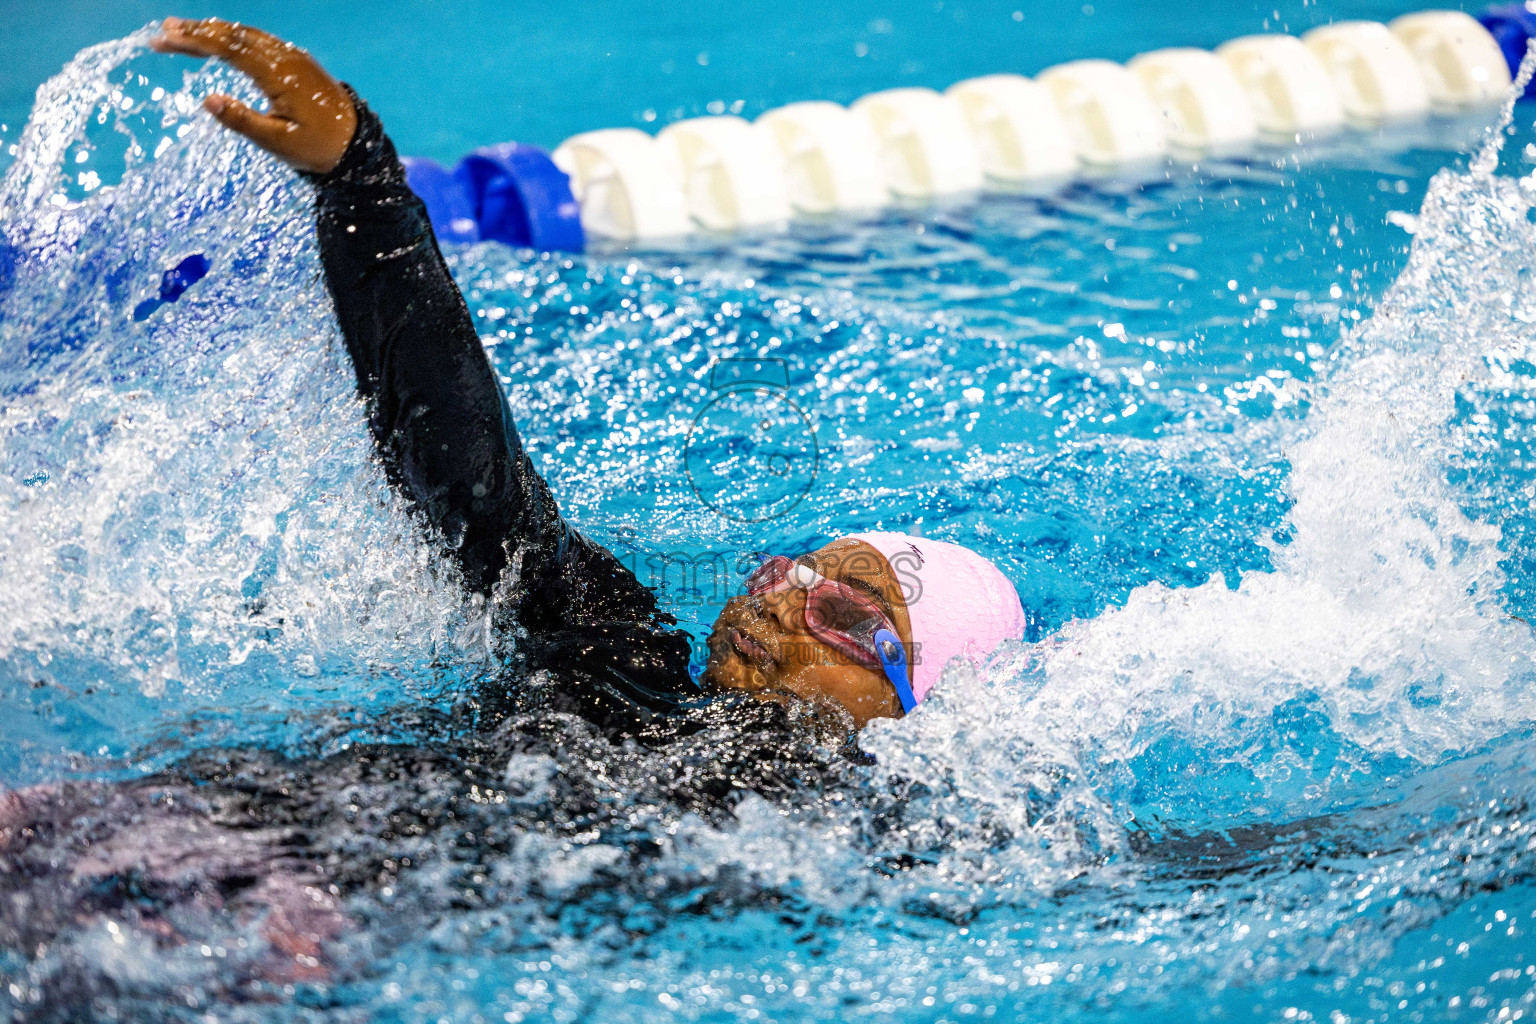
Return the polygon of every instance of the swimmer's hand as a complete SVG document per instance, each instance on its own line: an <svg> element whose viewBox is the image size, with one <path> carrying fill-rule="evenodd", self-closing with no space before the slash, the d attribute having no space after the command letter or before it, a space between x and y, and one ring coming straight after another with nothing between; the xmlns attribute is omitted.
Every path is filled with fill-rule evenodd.
<svg viewBox="0 0 1536 1024"><path fill-rule="evenodd" d="M267 113L259 112L229 96L216 93L205 98L203 105L223 126L237 132L300 171L325 174L335 168L348 148L357 127L357 116L350 94L304 50L258 29L213 18L200 21L167 17L150 45L159 52L221 58L253 79L269 100Z"/></svg>

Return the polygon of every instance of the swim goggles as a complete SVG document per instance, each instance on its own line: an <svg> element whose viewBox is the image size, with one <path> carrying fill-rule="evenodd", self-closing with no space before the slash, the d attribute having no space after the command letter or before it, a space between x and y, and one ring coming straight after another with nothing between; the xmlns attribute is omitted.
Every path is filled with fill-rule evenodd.
<svg viewBox="0 0 1536 1024"><path fill-rule="evenodd" d="M810 567L785 556L773 556L764 562L746 578L745 585L748 595L755 596L796 588L806 591L805 612L806 627L818 640L849 660L882 672L894 687L905 713L913 710L917 704L908 679L907 656L893 623L869 597L838 581L825 578Z"/></svg>

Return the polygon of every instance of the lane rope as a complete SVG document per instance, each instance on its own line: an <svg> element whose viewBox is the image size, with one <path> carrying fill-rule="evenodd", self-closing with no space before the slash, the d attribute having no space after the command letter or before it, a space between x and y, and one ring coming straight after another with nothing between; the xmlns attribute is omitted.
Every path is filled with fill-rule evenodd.
<svg viewBox="0 0 1536 1024"><path fill-rule="evenodd" d="M1156 50L1127 61L1078 60L1045 69L1033 78L1007 73L975 77L945 89L899 88L873 93L846 107L826 101L798 102L767 111L753 121L727 115L690 118L665 127L655 137L632 127L580 132L551 152L514 142L475 151L450 171L430 159L407 159L408 181L425 202L438 237L449 242L497 241L549 251L581 251L590 236L637 244L699 232L727 232L786 224L791 218L860 211L988 189L1065 182L1085 172L1248 152L1257 144L1295 143L1341 130L1495 105L1505 96L1536 27L1536 15L1523 2L1489 8L1476 18L1456 10L1409 13L1390 22L1346 21L1316 28L1298 37L1274 33L1237 38L1210 51L1185 47Z"/></svg>

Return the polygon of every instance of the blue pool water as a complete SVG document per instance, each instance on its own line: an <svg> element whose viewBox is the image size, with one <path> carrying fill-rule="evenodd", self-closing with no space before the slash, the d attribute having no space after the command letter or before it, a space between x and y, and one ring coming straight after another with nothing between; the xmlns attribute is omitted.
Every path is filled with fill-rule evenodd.
<svg viewBox="0 0 1536 1024"><path fill-rule="evenodd" d="M384 486L320 281L303 186L195 114L193 99L231 77L147 54L132 39L83 54L41 93L0 192L7 258L0 333L0 784L128 782L189 761L221 766L207 793L278 791L326 823L279 839L333 873L338 927L317 974L273 971L270 922L230 904L177 900L228 847L150 823L116 833L109 788L67 834L26 838L63 865L57 892L85 885L46 940L0 950L0 1003L14 1019L427 1021L1512 1020L1536 1013L1536 680L1533 425L1536 421L1534 109L1521 106L1498 160L1472 162L1487 115L1036 196L995 196L646 253L545 257L486 244L449 253L530 449L571 518L634 564L697 635L719 610L720 594L693 566L760 550L801 550L861 526L912 530L973 545L1006 567L1029 608L1031 636L980 673L952 671L919 714L865 732L866 763L789 793L742 793L730 815L705 814L667 795L688 758L607 749L572 724L511 754L488 788L465 791L452 767L385 783L335 768L364 743L439 743L487 664L484 629ZM569 132L740 99L749 112L778 102L1101 55L1349 16L1401 13L1385 3L1234 7L1187 18L1126 3L1031 8L946 4L749 8L743 17L640 9L371 5L369 33L343 27L331 5L274 6L263 21L309 42L378 104L408 150L442 158L508 135L550 144ZM792 510L747 526L699 501L684 452L721 360L771 362L811 424L816 483ZM161 13L126 5L76 20L19 12L4 47L75 50ZM141 321L132 313L189 253L211 260L209 276ZM39 886L6 889L0 932L13 937L52 912ZM231 825L230 798L193 795L238 843L267 843L284 822ZM0 868L55 878L0 831ZM132 898L104 909L92 872L130 876ZM489 56L512 37L532 87ZM467 99L488 89L516 95L505 116Z"/></svg>
<svg viewBox="0 0 1536 1024"><path fill-rule="evenodd" d="M13 141L30 111L34 88L83 47L130 32L168 13L243 19L302 42L376 107L406 153L448 161L489 142L520 141L551 147L578 131L624 125L656 129L671 120L711 112L711 104L751 116L776 105L812 97L849 102L869 92L898 85L946 86L963 78L1004 70L1032 73L1058 61L1088 57L1123 59L1157 46L1208 45L1267 28L1298 32L1342 17L1389 18L1412 8L1394 0L1228 2L1084 0L855 0L831 5L801 0L714 0L685 4L640 0L556 4L513 0L229 0L194 0L169 7L157 0L58 0L48 4L6 4L0 41L0 116Z"/></svg>

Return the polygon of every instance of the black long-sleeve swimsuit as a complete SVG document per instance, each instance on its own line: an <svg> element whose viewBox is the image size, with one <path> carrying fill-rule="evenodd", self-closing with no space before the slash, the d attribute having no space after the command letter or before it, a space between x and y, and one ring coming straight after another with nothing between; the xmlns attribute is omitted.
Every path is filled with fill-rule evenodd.
<svg viewBox="0 0 1536 1024"><path fill-rule="evenodd" d="M523 449L504 393L481 344L468 309L440 253L423 203L408 187L403 167L377 116L358 100L358 130L336 169L314 177L319 248L325 277L387 476L460 570L466 588L491 600L500 625L520 627L515 645L520 673L547 668L575 681L582 712L590 717L667 705L700 694L688 677L689 642L647 588L607 550L582 535L565 522L547 485Z"/></svg>
<svg viewBox="0 0 1536 1024"><path fill-rule="evenodd" d="M744 790L782 800L847 782L853 763L821 747L784 707L736 695L703 696L688 678L689 644L649 591L613 555L570 528L524 451L505 399L418 201L377 118L359 103L359 131L335 171L313 179L322 266L388 477L457 564L467 588L488 598L512 641L509 662L480 691L478 730L458 730L456 716L423 715L410 742L351 742L325 753L291 755L262 746L199 747L158 773L117 782L80 781L0 793L0 950L31 957L102 914L163 939L181 905L196 908L186 920L278 911L324 935L348 925L338 903L314 903L321 886L338 896L374 889L428 864L444 872L443 903L470 898L484 865L506 857L532 829L619 844L635 859L661 852L655 836L688 813L724 820ZM83 1020L118 980L52 970L33 1007L49 1019ZM485 795L509 787L507 766L513 754L547 755L561 766L547 788L513 802L488 802ZM637 870L611 882L635 887L634 896L593 906L620 907L614 926L628 929L630 908L656 898L648 873ZM239 969L258 980L286 960L257 958ZM221 962L220 979L245 977Z"/></svg>

